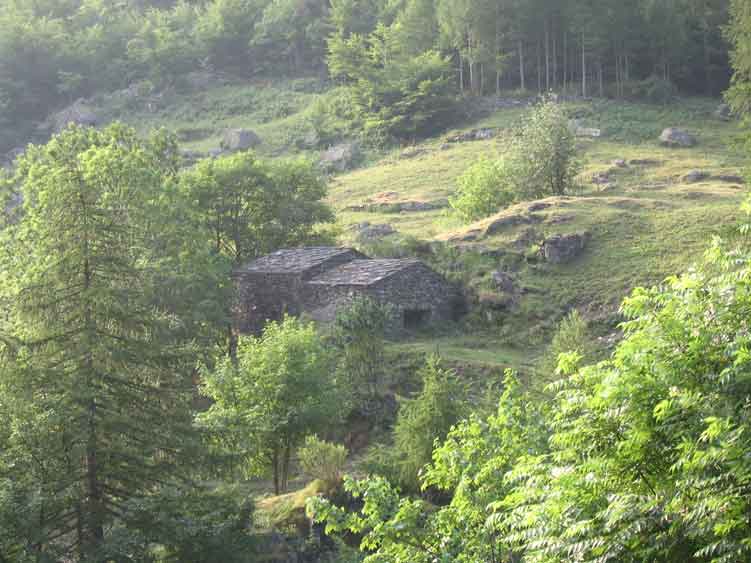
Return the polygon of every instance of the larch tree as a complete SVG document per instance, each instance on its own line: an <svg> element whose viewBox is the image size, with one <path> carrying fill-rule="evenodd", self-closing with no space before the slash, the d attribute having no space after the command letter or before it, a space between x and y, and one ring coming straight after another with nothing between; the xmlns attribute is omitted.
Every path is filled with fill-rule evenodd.
<svg viewBox="0 0 751 563"><path fill-rule="evenodd" d="M132 130L116 125L102 131L71 127L44 146L30 148L6 188L17 192L24 202L16 220L3 229L1 301L8 306L1 320L0 400L8 433L0 453L0 480L9 479L19 504L27 507L26 522L17 529L23 533L16 548L38 561L50 557L74 557L80 561L106 557L108 529L124 515L126 503L179 473L180 461L194 444L191 426L192 369L195 359L188 345L173 334L174 315L160 307L155 296L155 249L159 240L160 220L156 199L164 183L174 172L175 155L160 140L140 141ZM14 559L20 551L2 555Z"/></svg>

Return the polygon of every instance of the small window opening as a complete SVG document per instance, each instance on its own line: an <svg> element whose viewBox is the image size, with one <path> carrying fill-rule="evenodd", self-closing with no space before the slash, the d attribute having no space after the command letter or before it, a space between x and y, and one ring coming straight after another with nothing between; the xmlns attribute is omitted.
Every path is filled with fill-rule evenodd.
<svg viewBox="0 0 751 563"><path fill-rule="evenodd" d="M404 310L404 328L410 330L418 329L425 326L430 319L431 313L429 310Z"/></svg>

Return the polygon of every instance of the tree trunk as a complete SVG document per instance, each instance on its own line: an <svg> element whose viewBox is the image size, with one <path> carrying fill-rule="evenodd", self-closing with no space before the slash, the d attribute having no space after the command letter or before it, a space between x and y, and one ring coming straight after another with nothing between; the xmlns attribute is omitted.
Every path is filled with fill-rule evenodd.
<svg viewBox="0 0 751 563"><path fill-rule="evenodd" d="M464 71L463 58L461 52L457 51L458 62L459 66L459 81L460 93L464 95Z"/></svg>
<svg viewBox="0 0 751 563"><path fill-rule="evenodd" d="M524 61L523 42L521 39L518 42L519 61L520 67L520 74L521 90L524 91L526 90L525 69Z"/></svg>
<svg viewBox="0 0 751 563"><path fill-rule="evenodd" d="M582 95L585 99L587 95L587 86L586 79L587 75L586 64L585 36L582 33L582 46L581 44L582 52Z"/></svg>
<svg viewBox="0 0 751 563"><path fill-rule="evenodd" d="M277 496L281 494L280 485L280 465L279 450L276 446L274 449L272 460L272 466L274 482L274 491Z"/></svg>
<svg viewBox="0 0 751 563"><path fill-rule="evenodd" d="M550 50L549 46L550 40L549 21L547 18L544 23L544 36L545 66L545 78L546 92L550 90Z"/></svg>
<svg viewBox="0 0 751 563"><path fill-rule="evenodd" d="M598 61L598 67L599 89L599 96L600 98L604 98L604 90L603 73L603 69L602 60Z"/></svg>
<svg viewBox="0 0 751 563"><path fill-rule="evenodd" d="M542 58L541 51L541 39L538 39L536 51L537 59L537 86L538 94L542 94L542 63L541 56Z"/></svg>
<svg viewBox="0 0 751 563"><path fill-rule="evenodd" d="M563 37L563 82L562 86L564 93L567 88L567 83L568 75L567 77L568 67L568 49L567 32L564 28Z"/></svg>

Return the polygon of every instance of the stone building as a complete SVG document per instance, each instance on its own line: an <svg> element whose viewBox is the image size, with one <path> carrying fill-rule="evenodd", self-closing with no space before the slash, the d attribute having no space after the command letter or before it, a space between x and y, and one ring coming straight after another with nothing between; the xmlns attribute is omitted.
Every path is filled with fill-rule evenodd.
<svg viewBox="0 0 751 563"><path fill-rule="evenodd" d="M319 322L330 322L334 320L337 310L357 296L367 296L381 303L391 305L394 331L415 328L434 322L453 319L460 309L461 295L457 288L421 261L410 259L371 259L353 249L330 247L317 247L281 250L260 258L237 270L233 274L237 298L234 311L236 330L241 333L258 334L268 320L280 320L284 314L299 316L303 314Z"/></svg>

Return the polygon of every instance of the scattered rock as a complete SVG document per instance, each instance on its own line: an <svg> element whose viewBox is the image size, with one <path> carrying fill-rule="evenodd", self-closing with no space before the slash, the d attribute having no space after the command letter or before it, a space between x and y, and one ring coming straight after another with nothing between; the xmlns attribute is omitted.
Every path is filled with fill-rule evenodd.
<svg viewBox="0 0 751 563"><path fill-rule="evenodd" d="M629 162L630 165L635 166L654 166L660 164L659 160L647 158L643 158L641 159L631 159Z"/></svg>
<svg viewBox="0 0 751 563"><path fill-rule="evenodd" d="M627 164L626 160L622 159L617 159L612 161L612 165L618 168L626 168Z"/></svg>
<svg viewBox="0 0 751 563"><path fill-rule="evenodd" d="M574 220L576 216L572 214L558 214L552 216L548 218L546 222L549 224L561 224L570 222Z"/></svg>
<svg viewBox="0 0 751 563"><path fill-rule="evenodd" d="M522 250L526 249L542 240L542 236L532 227L528 227L520 233L518 237L514 240L513 245L516 249Z"/></svg>
<svg viewBox="0 0 751 563"><path fill-rule="evenodd" d="M458 134L448 138L446 143L459 143L480 140L489 140L496 136L496 132L494 129L486 128L476 129Z"/></svg>
<svg viewBox="0 0 751 563"><path fill-rule="evenodd" d="M710 176L708 172L700 170L690 170L687 174L683 176L682 180L687 183L694 183L699 182L706 179Z"/></svg>
<svg viewBox="0 0 751 563"><path fill-rule="evenodd" d="M448 199L445 198L433 201L383 201L367 202L363 204L350 206L344 208L345 211L356 212L381 213L400 213L421 212L447 208L450 205Z"/></svg>
<svg viewBox="0 0 751 563"><path fill-rule="evenodd" d="M691 147L696 145L697 141L696 137L690 133L680 128L671 127L664 130L660 136L660 141L662 145L672 147Z"/></svg>
<svg viewBox="0 0 751 563"><path fill-rule="evenodd" d="M400 154L400 159L411 159L426 154L428 151L424 148L420 147L416 147L412 146L414 147L409 147L403 150Z"/></svg>
<svg viewBox="0 0 751 563"><path fill-rule="evenodd" d="M574 135L578 137L584 137L597 138L601 137L602 133L600 129L596 128L584 127L580 119L573 119L569 121L569 131Z"/></svg>
<svg viewBox="0 0 751 563"><path fill-rule="evenodd" d="M594 174L592 178L592 182L596 185L602 185L609 184L611 180L608 171L602 171Z"/></svg>
<svg viewBox="0 0 751 563"><path fill-rule="evenodd" d="M728 104L722 103L717 108L714 113L715 117L723 121L731 121L733 116L731 108Z"/></svg>
<svg viewBox="0 0 751 563"><path fill-rule="evenodd" d="M534 212L541 211L547 209L551 207L551 203L541 202L533 202L526 208L530 212Z"/></svg>
<svg viewBox="0 0 751 563"><path fill-rule="evenodd" d="M496 270L496 271L491 272L490 276L493 283L494 288L499 291L510 294L513 294L517 292L517 284L513 277L509 273Z"/></svg>
<svg viewBox="0 0 751 563"><path fill-rule="evenodd" d="M445 151L451 149L451 145L448 143L442 143L439 148L441 151Z"/></svg>
<svg viewBox="0 0 751 563"><path fill-rule="evenodd" d="M537 223L542 221L542 217L532 214L526 214L522 215L519 214L515 215L509 215L498 218L492 221L485 229L485 235L490 236L505 231L506 229L520 225Z"/></svg>
<svg viewBox="0 0 751 563"><path fill-rule="evenodd" d="M71 105L52 116L52 127L54 132L58 133L65 129L69 124L73 124L81 126L94 127L98 125L99 119L93 108L83 99L79 99Z"/></svg>
<svg viewBox="0 0 751 563"><path fill-rule="evenodd" d="M397 232L391 224L372 224L368 222L364 222L354 226L353 228L357 233L357 238L362 241L372 241L384 238Z"/></svg>
<svg viewBox="0 0 751 563"><path fill-rule="evenodd" d="M451 236L448 240L451 242L470 242L478 240L482 237L482 231L478 229L474 229L469 231Z"/></svg>
<svg viewBox="0 0 751 563"><path fill-rule="evenodd" d="M224 132L220 146L224 149L230 151L241 151L250 149L260 145L262 141L258 135L251 130L243 129L229 129Z"/></svg>
<svg viewBox="0 0 751 563"><path fill-rule="evenodd" d="M725 174L719 174L721 175L716 175L712 177L712 178L722 182L737 184L745 184L745 178L739 175Z"/></svg>
<svg viewBox="0 0 751 563"><path fill-rule="evenodd" d="M556 235L545 240L542 245L542 253L546 261L553 264L561 264L570 262L580 254L584 249L590 237L587 232L579 234L563 235Z"/></svg>
<svg viewBox="0 0 751 563"><path fill-rule="evenodd" d="M323 153L321 157L321 166L328 172L344 172L353 166L360 155L360 148L358 143L353 142L339 144L330 148Z"/></svg>

